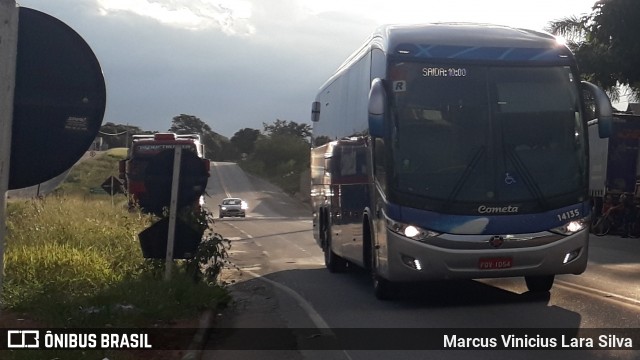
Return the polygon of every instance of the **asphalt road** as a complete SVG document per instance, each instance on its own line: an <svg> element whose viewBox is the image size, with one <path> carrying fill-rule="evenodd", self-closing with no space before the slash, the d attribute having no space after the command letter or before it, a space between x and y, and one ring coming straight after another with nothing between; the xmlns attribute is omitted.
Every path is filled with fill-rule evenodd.
<svg viewBox="0 0 640 360"><path fill-rule="evenodd" d="M322 252L312 238L310 208L287 196L271 185L248 176L233 163L214 163L209 183L207 204L217 215L217 204L226 196L239 196L249 203L247 217L216 220L216 230L231 241L230 259L234 266L226 270L224 276L234 297L232 306L217 316L215 329L211 333L203 359L548 359L640 359L640 350L544 350L539 348L515 350L424 350L403 348L404 342L423 335L426 343L441 342L442 335L430 333L420 329L452 329L449 335L469 329L482 328L488 338L512 334L521 328L554 328L573 329L575 337L598 340L599 334L613 334L620 329L630 332L636 349L640 344L640 239L625 239L613 236L591 237L589 267L583 275L559 275L551 292L542 296L528 293L522 278L458 281L406 286L395 301L379 301L373 297L369 275L356 269L343 274L331 274L324 268ZM350 348L323 345L337 334L342 334L341 329L351 329L347 335L363 342ZM265 349L271 345L275 350L244 350L253 348ZM591 337L593 327L597 336Z"/></svg>

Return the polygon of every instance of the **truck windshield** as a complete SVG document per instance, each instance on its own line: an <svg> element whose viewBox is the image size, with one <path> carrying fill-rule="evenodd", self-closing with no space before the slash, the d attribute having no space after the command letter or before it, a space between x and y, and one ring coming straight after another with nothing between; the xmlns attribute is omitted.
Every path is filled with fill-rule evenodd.
<svg viewBox="0 0 640 360"><path fill-rule="evenodd" d="M587 177L585 134L577 85L570 68L562 66L527 67L447 66L432 64L402 62L390 66L390 77L393 121L392 148L393 167L392 184L394 190L426 208L445 210L453 204L464 204L471 206L494 204L529 204L524 207L536 211L554 208L584 200Z"/></svg>

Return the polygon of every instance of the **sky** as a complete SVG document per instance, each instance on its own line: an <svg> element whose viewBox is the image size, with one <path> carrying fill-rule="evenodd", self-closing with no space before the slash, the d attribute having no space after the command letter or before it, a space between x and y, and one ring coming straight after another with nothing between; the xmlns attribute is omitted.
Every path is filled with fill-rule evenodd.
<svg viewBox="0 0 640 360"><path fill-rule="evenodd" d="M166 131L171 125L172 118L181 114L193 115L205 122L217 133L230 137L240 129L247 128L263 130L263 123L271 124L277 119L310 124L310 110L317 91L347 57L380 25L457 21L490 23L541 30L551 21L570 16L589 13L596 0L546 0L526 1L504 0L389 0L385 1L371 0L17 0L18 5L42 11L63 21L81 35L94 51L102 67L107 87L107 106L103 122L135 125L145 130Z"/></svg>

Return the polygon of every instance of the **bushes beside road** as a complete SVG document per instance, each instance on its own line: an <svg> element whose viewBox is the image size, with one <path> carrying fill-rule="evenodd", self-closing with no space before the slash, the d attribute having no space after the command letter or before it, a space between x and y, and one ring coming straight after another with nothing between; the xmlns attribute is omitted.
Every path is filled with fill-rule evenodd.
<svg viewBox="0 0 640 360"><path fill-rule="evenodd" d="M276 185L289 194L294 195L301 191L301 177L309 168L310 148L308 142L304 139L297 136L287 135L274 135L267 137L262 137L256 141L254 153L250 154L247 159L237 162L243 170L266 180Z"/></svg>

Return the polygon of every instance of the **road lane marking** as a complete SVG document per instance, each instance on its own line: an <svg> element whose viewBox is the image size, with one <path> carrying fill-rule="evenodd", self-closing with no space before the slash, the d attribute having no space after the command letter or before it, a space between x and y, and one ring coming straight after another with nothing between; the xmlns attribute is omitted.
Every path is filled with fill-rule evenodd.
<svg viewBox="0 0 640 360"><path fill-rule="evenodd" d="M266 282L281 290L293 298L298 304L307 314L315 326L324 335L334 335L328 324L309 302L305 300L302 296L292 289L280 283L264 277L249 270L245 270L249 275Z"/></svg>
<svg viewBox="0 0 640 360"><path fill-rule="evenodd" d="M242 229L241 229L233 224L232 223L228 223L226 224L232 227L237 230L245 236L246 238L251 239L253 238L253 236Z"/></svg>
<svg viewBox="0 0 640 360"><path fill-rule="evenodd" d="M593 296L593 295L597 295L605 299L623 303L634 306L639 307L640 305L640 300L609 292L590 287L568 282L561 280L555 280L556 285Z"/></svg>
<svg viewBox="0 0 640 360"><path fill-rule="evenodd" d="M220 172L217 167L216 162L210 162L211 166L209 167L215 169L216 174L218 178L220 184L227 198L232 196L230 194L229 191L228 193L226 186L223 181L221 176Z"/></svg>
<svg viewBox="0 0 640 360"><path fill-rule="evenodd" d="M310 303L306 301L303 297L294 290L285 285L264 277L254 272L245 270L245 272L257 279L264 281L279 289L292 297L307 314L307 315L321 334L321 336L335 336L328 324L322 317L313 307ZM341 352L347 360L352 360L352 358L346 350L341 350Z"/></svg>
<svg viewBox="0 0 640 360"><path fill-rule="evenodd" d="M247 272L257 271L263 269L259 266L249 266L247 267L240 267L240 270Z"/></svg>
<svg viewBox="0 0 640 360"><path fill-rule="evenodd" d="M328 324L321 315L317 312L313 306L294 290L285 285L262 276L254 272L262 269L260 263L239 268L241 271L248 274L254 278L261 280L273 286L293 298L300 308L304 310L310 320L318 330L322 336L335 336ZM306 223L312 223L312 221L308 216L295 218L279 217L259 217L255 220L286 220L303 221ZM252 235L241 229L229 221L225 223L234 228L244 235L248 239L237 239L240 240L254 239ZM219 179L221 186L229 198L230 194L226 191L226 187L222 180L220 172L216 167L215 163L212 162L213 168L216 168L216 173ZM352 357L343 349L342 353L347 360L352 360ZM261 243L253 241L256 246L262 247ZM263 250L262 254L268 257L269 253ZM297 245L295 246L304 252L308 252ZM321 262L312 260L313 264Z"/></svg>
<svg viewBox="0 0 640 360"><path fill-rule="evenodd" d="M247 251L243 250L229 250L228 253L233 255L234 254L240 254L247 253Z"/></svg>
<svg viewBox="0 0 640 360"><path fill-rule="evenodd" d="M282 220L297 221L301 221L307 223L312 223L312 219L308 216L289 217L285 216L278 216L256 215L248 215L244 218L228 217L222 219L218 219L215 221L220 221L228 224L232 222L238 221L245 222L243 221L256 220L254 221L261 220ZM256 214L258 213L253 213Z"/></svg>

